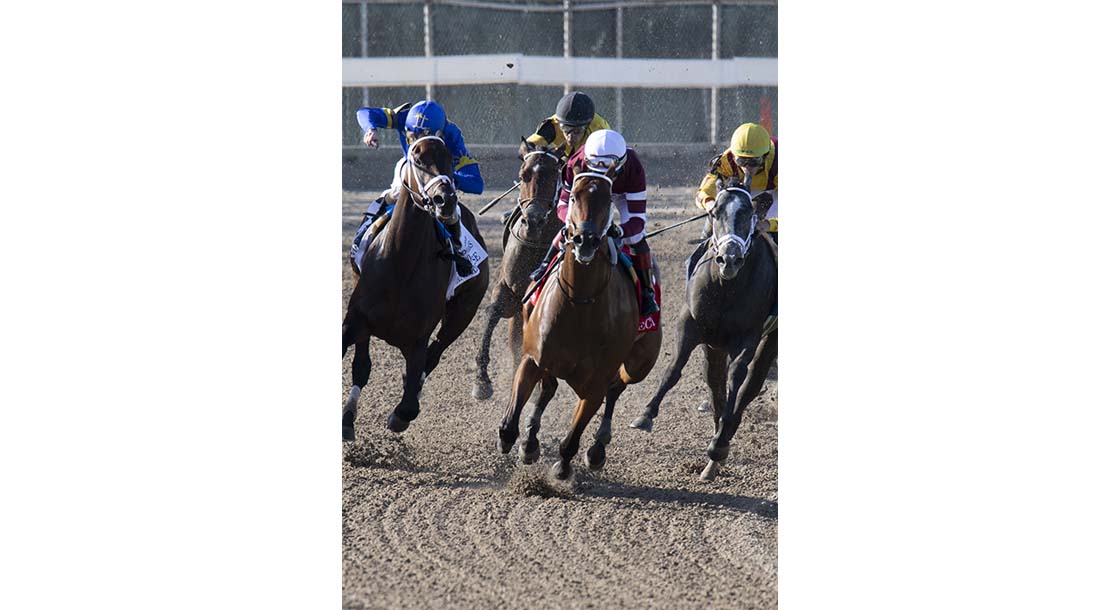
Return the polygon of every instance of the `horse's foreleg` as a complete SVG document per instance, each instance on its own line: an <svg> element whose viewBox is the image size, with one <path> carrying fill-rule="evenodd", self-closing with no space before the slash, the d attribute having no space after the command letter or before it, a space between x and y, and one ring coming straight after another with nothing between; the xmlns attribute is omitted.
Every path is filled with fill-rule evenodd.
<svg viewBox="0 0 1120 610"><path fill-rule="evenodd" d="M516 301L509 289L504 283L499 283L494 292L494 300L487 308L487 322L483 332L479 351L476 357L477 373L472 395L475 399L482 400L490 398L493 394L492 382L488 374L488 368L491 360L490 355L492 337L497 325L503 317L508 317Z"/></svg>
<svg viewBox="0 0 1120 610"><path fill-rule="evenodd" d="M711 411L714 424L718 429L719 419L722 413L727 394L728 352L724 349L714 348L705 345L705 353L706 363L705 376L709 391L709 401L697 409L702 412Z"/></svg>
<svg viewBox="0 0 1120 610"><path fill-rule="evenodd" d="M601 391L595 395L580 400L573 415L573 420L568 434L560 444L560 460L553 465L552 472L557 479L566 480L571 476L571 460L578 451L579 441L586 427L602 403L605 392Z"/></svg>
<svg viewBox="0 0 1120 610"><path fill-rule="evenodd" d="M536 462L540 454L538 435L544 410L556 393L559 384L557 379L550 375L545 375L540 382L540 391L535 402L533 411L526 425L526 437L520 446L519 453L522 463L531 464Z"/></svg>
<svg viewBox="0 0 1120 610"><path fill-rule="evenodd" d="M700 342L700 331L686 304L678 318L677 326L678 342L673 362L669 371L662 381L655 395L646 406L643 413L630 423L630 427L650 432L652 431L653 421L659 414L659 407L665 396L679 381L684 367L687 363L690 356Z"/></svg>
<svg viewBox="0 0 1120 610"><path fill-rule="evenodd" d="M587 450L585 454L585 463L588 468L596 471L602 468L606 458L605 449L612 439L612 434L611 430L613 414L616 402L627 386L620 378L616 378L609 387L606 397L604 409L599 426L595 435L595 441Z"/></svg>
<svg viewBox="0 0 1120 610"><path fill-rule="evenodd" d="M722 430L717 430L716 446L729 447L730 443L740 426L747 407L759 394L766 379L769 370L777 355L777 330L762 339L757 348L753 353L746 381L740 388L735 397L734 408L724 410L732 412L730 417L722 422Z"/></svg>
<svg viewBox="0 0 1120 610"><path fill-rule="evenodd" d="M515 375L512 388L511 399L499 429L499 448L502 453L508 453L519 435L518 428L521 412L533 389L542 376L542 372L531 357L523 357Z"/></svg>
<svg viewBox="0 0 1120 610"><path fill-rule="evenodd" d="M352 386L347 400L343 408L342 421L342 437L344 441L355 441L355 422L357 413L358 401L361 390L368 382L372 366L369 350L370 344L370 339L368 335L355 343L355 353L352 365Z"/></svg>
<svg viewBox="0 0 1120 610"><path fill-rule="evenodd" d="M447 302L436 339L427 348L427 355L424 364L424 374L425 378L433 372L438 365L445 350L456 340L460 337L472 321L485 294L487 286L488 276L485 260L482 264L483 269L479 276L467 283L460 293Z"/></svg>
<svg viewBox="0 0 1120 610"><path fill-rule="evenodd" d="M759 346L760 335L753 334L740 343L736 348L729 351L735 356L730 366L728 389L723 407L720 411L712 411L720 414L716 428L716 432L707 450L707 455L712 461L721 462L725 460L729 451L729 440L735 426L733 423L738 396L744 385L749 375L752 361Z"/></svg>
<svg viewBox="0 0 1120 610"><path fill-rule="evenodd" d="M424 367L427 351L427 338L421 338L410 348L405 348L401 350L406 362L406 370L404 379L402 399L389 415L387 423L388 429L396 433L400 433L407 429L411 422L418 417L420 407L419 402L419 396L425 376Z"/></svg>
<svg viewBox="0 0 1120 610"><path fill-rule="evenodd" d="M523 352L524 322L523 311L521 307L517 307L511 317L508 336L509 336L509 348L514 361L519 361Z"/></svg>

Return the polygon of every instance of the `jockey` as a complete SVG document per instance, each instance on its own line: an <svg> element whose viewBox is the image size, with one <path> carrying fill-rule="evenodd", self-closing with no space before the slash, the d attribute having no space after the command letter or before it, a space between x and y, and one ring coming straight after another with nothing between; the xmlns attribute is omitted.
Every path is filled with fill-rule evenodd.
<svg viewBox="0 0 1120 610"><path fill-rule="evenodd" d="M622 134L609 129L601 129L589 135L584 146L567 161L562 174L562 188L556 214L566 223L571 185L575 175L584 172L600 173L612 179L612 201L619 213L622 242L632 248L634 268L642 285L641 315L645 316L659 311L652 284L652 257L644 232L646 220L646 181L644 169L635 151L627 146ZM529 276L537 282L543 277L552 258L557 253L564 229L560 229L540 267Z"/></svg>
<svg viewBox="0 0 1120 610"><path fill-rule="evenodd" d="M358 252L362 238L369 226L385 209L386 196L392 203L399 195L401 186L400 169L407 160L408 148L414 141L429 135L439 136L452 154L453 180L457 189L467 193L482 194L484 184L477 161L469 156L460 128L446 119L445 111L435 101L425 100L414 104L404 104L395 108L360 108L357 112L357 119L364 132L363 143L372 148L379 147L378 128L397 129L404 156L397 164L392 185L370 204L355 238L350 254L352 261ZM472 265L461 253L462 248L460 240L461 223L456 223L446 228L452 237L453 257L458 274L465 277L472 271Z"/></svg>
<svg viewBox="0 0 1120 610"><path fill-rule="evenodd" d="M695 197L696 206L707 212L714 203L720 183L727 183L733 180L742 184L754 197L761 193L767 193L773 201L765 217L768 223L767 231L776 235L778 228L778 154L777 139L771 137L764 127L754 123L743 123L733 133L729 148L711 160L709 172L702 181ZM710 220L704 231L704 239L711 235Z"/></svg>
<svg viewBox="0 0 1120 610"><path fill-rule="evenodd" d="M561 150L566 158L582 147L590 134L599 130L611 128L604 118L595 112L594 104L589 96L582 92L576 91L566 95L559 100L555 114L541 122L535 133L527 138L528 142L540 148L550 144Z"/></svg>

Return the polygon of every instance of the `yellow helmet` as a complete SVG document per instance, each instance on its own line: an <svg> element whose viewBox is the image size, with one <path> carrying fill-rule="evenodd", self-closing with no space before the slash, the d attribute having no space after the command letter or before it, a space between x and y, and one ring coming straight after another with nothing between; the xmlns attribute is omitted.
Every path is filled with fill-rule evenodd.
<svg viewBox="0 0 1120 610"><path fill-rule="evenodd" d="M732 135L730 148L735 156L751 158L760 157L770 152L771 146L770 135L764 127L754 123L744 123L738 127Z"/></svg>

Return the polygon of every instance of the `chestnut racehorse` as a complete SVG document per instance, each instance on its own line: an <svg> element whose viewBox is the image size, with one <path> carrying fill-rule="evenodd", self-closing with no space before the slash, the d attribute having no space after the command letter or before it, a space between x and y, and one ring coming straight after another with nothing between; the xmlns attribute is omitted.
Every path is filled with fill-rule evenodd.
<svg viewBox="0 0 1120 610"><path fill-rule="evenodd" d="M520 171L520 189L517 208L507 222L503 236L503 255L500 278L492 292L491 304L487 308L487 321L476 360L477 372L472 394L476 399L485 400L494 395L489 372L491 341L495 329L502 318L510 318L509 333L509 345L515 362L520 359L523 323L521 299L530 283L529 274L539 264L562 224L555 212L560 188L560 171L563 165L561 153L553 146L536 147L523 138L520 153L523 162Z"/></svg>
<svg viewBox="0 0 1120 610"><path fill-rule="evenodd" d="M660 330L638 334L639 310L634 283L621 266L612 263L610 238L604 239L611 227L611 180L601 174L585 172L574 176L561 269L547 280L536 306L529 311L524 328L523 355L515 375L511 399L499 430L499 449L507 454L518 436L521 411L536 383L542 382L542 394L521 449L523 462L533 462L539 454L538 432L541 408L554 394L559 379L565 380L579 398L568 434L560 444L560 458L551 469L554 476L566 480L571 474L571 461L578 450L581 434L605 398L605 412L594 443L584 457L588 467L597 471L605 461L605 446L611 439L610 425L615 403L627 385L642 382L657 361L661 342Z"/></svg>
<svg viewBox="0 0 1120 610"><path fill-rule="evenodd" d="M342 328L343 357L350 345L357 345L352 370L353 386L343 411L343 439L353 440L359 392L368 381L371 369L370 337L377 337L400 350L406 361L402 399L388 417L387 428L402 433L419 414L419 395L424 380L436 367L445 349L462 334L474 316L487 289L489 276L487 260L480 261L478 275L459 286L450 301L446 298L452 267L449 243L436 228L436 218L448 227L460 222L462 231L469 231L485 250L485 244L471 212L459 205L452 178L452 156L442 140L434 136L427 136L413 143L399 169L402 187L390 220L384 230L371 241L364 255L362 270L350 299ZM428 343L437 323L441 328L434 342Z"/></svg>

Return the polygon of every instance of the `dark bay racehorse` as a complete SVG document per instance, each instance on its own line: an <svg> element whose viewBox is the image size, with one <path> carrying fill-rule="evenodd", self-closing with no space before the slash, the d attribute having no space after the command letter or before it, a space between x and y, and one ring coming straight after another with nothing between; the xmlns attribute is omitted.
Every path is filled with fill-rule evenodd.
<svg viewBox="0 0 1120 610"><path fill-rule="evenodd" d="M764 333L764 325L777 297L777 256L769 237L756 226L773 201L765 194L752 200L747 191L732 185L719 193L711 212L713 235L694 255L690 265L693 270L687 284L687 300L676 322L679 341L671 368L642 414L629 427L651 431L661 403L667 393L680 379L682 370L697 345L703 343L707 363L706 376L716 433L706 451L710 461L702 474L702 479L711 480L728 454L730 442L740 424L746 407L758 394L777 355L778 330Z"/></svg>
<svg viewBox="0 0 1120 610"><path fill-rule="evenodd" d="M515 362L520 358L523 326L521 299L530 283L529 274L541 261L562 223L554 211L559 193L561 169L563 165L560 152L554 146L536 147L523 138L520 153L523 162L520 171L521 184L517 208L506 224L503 236L503 256L500 278L491 295L492 301L487 310L487 320L477 358L477 375L472 394L476 399L484 400L492 397L493 389L488 372L492 335L501 318L510 318L509 333L510 348Z"/></svg>
<svg viewBox="0 0 1120 610"><path fill-rule="evenodd" d="M587 467L598 470L606 460L605 445L609 443L614 404L627 385L642 382L656 362L661 344L660 329L638 335L639 312L635 284L620 266L612 264L611 245L604 238L611 226L611 180L601 174L580 173L573 179L562 266L547 280L536 306L530 310L524 327L523 354L514 379L511 399L499 430L499 449L506 454L518 437L521 411L535 385L541 381L543 389L521 450L523 462L534 462L539 454L538 432L541 410L556 391L559 379L564 379L580 398L568 433L560 445L560 459L552 468L553 475L562 480L572 475L570 463L577 451L581 434L605 398L606 406L596 439L585 455Z"/></svg>
<svg viewBox="0 0 1120 610"><path fill-rule="evenodd" d="M349 302L342 329L343 357L350 345L357 345L352 370L353 386L343 411L343 439L353 440L358 398L361 389L368 381L371 369L370 338L374 336L399 349L407 362L402 399L388 417L387 427L394 432L403 432L419 414L419 394L424 380L436 367L444 351L466 328L474 316L488 286L488 265L485 259L479 265L479 275L459 286L451 300L446 299L452 265L448 242L436 229L434 217L451 226L457 221L485 248L485 244L470 210L459 206L452 179L451 154L440 138L428 135L413 143L401 168L402 188L390 221L382 232L369 244L363 259L363 267ZM438 323L441 328L434 342L427 343Z"/></svg>

